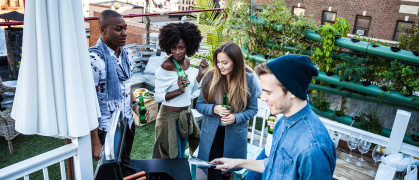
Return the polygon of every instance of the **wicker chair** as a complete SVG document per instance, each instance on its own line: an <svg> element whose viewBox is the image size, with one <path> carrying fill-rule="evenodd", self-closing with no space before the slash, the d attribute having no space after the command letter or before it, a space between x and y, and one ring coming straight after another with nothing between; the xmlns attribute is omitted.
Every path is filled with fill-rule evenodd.
<svg viewBox="0 0 419 180"><path fill-rule="evenodd" d="M12 139L14 139L19 134L15 129L15 120L11 118L11 108L8 108L0 112L0 136L4 136L7 141L8 141L8 145L10 154L11 154L15 153L13 152ZM4 86L0 77L0 94L2 94L5 92L15 92L15 89L17 88Z"/></svg>

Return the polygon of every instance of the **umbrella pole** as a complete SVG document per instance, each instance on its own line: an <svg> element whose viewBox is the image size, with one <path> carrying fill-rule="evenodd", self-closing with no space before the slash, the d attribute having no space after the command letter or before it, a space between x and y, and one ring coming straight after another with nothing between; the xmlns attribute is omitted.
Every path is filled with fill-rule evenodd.
<svg viewBox="0 0 419 180"><path fill-rule="evenodd" d="M69 180L74 180L74 176L73 157L69 158L65 161L67 161L67 166L68 176ZM67 139L66 137L65 142L66 146L67 144L71 144L71 139Z"/></svg>

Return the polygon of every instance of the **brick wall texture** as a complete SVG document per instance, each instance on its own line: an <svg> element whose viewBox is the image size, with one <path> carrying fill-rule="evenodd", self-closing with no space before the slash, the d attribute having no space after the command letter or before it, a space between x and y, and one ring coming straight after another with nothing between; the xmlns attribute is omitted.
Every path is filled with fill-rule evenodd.
<svg viewBox="0 0 419 180"><path fill-rule="evenodd" d="M143 34L146 34L146 26L144 23L140 23L131 21L130 20L129 18L125 18L125 20L128 26L127 27L127 39L126 44L130 44L135 43L140 45L143 44ZM90 26L90 32L89 47L94 46L101 35L100 32L98 25L98 21L96 20L91 20L90 22L89 20ZM151 26L150 29L150 33L157 33L159 32L159 28L157 27ZM92 12L95 17L99 16L100 12Z"/></svg>
<svg viewBox="0 0 419 180"><path fill-rule="evenodd" d="M311 14L313 15L312 19L316 21L319 25L321 23L322 13L324 11L328 11L330 6L332 7L332 11L337 13L337 17L343 17L347 19L351 27L349 33L353 35L353 28L355 25L356 16L358 15L362 16L364 11L366 11L366 16L372 17L368 36L380 39L392 40L395 32L396 26L398 20L405 21L405 16L409 16L409 22L415 22L417 15L411 14L399 13L400 5L406 5L419 6L419 2L415 2L396 0L301 0L297 1L293 0L284 0L286 4L290 9L291 12L293 6L297 7L298 3L301 3L301 7L305 8L305 16L307 17ZM265 2L265 0L255 0L255 4L261 4Z"/></svg>

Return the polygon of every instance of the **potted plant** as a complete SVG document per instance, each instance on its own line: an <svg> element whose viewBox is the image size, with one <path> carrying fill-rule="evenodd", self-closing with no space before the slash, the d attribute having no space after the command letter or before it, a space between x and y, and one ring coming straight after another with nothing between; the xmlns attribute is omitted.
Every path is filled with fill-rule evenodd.
<svg viewBox="0 0 419 180"><path fill-rule="evenodd" d="M338 55L345 63L340 64L334 68L334 73L339 75L340 77L340 81L346 80L350 81L352 80L355 82L359 82L364 75L368 73L368 69L365 66L367 59L364 58L352 57L349 54L342 54L342 53Z"/></svg>
<svg viewBox="0 0 419 180"><path fill-rule="evenodd" d="M347 109L346 105L348 97L349 96L344 96L346 97L342 97L342 99L341 104L339 109L336 108L335 111L335 115L339 117L340 117L344 116L345 112L346 108Z"/></svg>
<svg viewBox="0 0 419 180"><path fill-rule="evenodd" d="M325 97L325 93L321 91L315 91L312 96L311 99L313 106L317 109L321 111L325 111L330 108L331 101L327 100Z"/></svg>
<svg viewBox="0 0 419 180"><path fill-rule="evenodd" d="M358 126L359 128L376 134L380 134L382 129L382 125L380 123L378 118L377 111L378 110L376 107L372 107L369 112L365 113L366 112L361 112L358 118Z"/></svg>

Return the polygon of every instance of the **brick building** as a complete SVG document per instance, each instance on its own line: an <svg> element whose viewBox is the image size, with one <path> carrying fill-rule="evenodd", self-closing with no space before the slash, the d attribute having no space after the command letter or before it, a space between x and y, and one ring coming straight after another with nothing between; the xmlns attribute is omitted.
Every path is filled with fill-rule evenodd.
<svg viewBox="0 0 419 180"><path fill-rule="evenodd" d="M0 14L1 14L9 12L15 11L19 12L23 14L24 12L24 1L22 0L0 0ZM2 21L0 18L0 22Z"/></svg>
<svg viewBox="0 0 419 180"><path fill-rule="evenodd" d="M90 4L89 9L89 16L95 16L95 17L99 16L102 11L108 9L114 9L122 14L138 14L143 13L143 7L129 4L127 3L121 3L115 2L112 7L107 4L99 3L94 3ZM128 26L127 29L127 39L126 44L130 44L134 43L139 44L143 44L143 35L146 34L146 24L142 23L143 20L142 17L138 17L134 18L124 18ZM95 45L100 36L100 32L98 26L98 20L93 20L89 22L90 26L90 30L89 47ZM150 33L154 33L159 32L160 27L150 26ZM127 10L118 11L120 9L127 9ZM129 9L127 6L131 6Z"/></svg>
<svg viewBox="0 0 419 180"><path fill-rule="evenodd" d="M408 26L413 24L418 16L419 0L350 0L352 1L344 0L301 0L297 1L293 0L284 0L290 11L296 14L303 13L307 17L311 14L313 15L312 19L316 21L318 24L322 24L326 22L334 23L336 17L343 17L347 19L350 25L350 34L358 34L379 39L393 41L397 41L400 34L401 26ZM255 0L255 4L263 4L266 0ZM269 0L268 3L273 3Z"/></svg>

